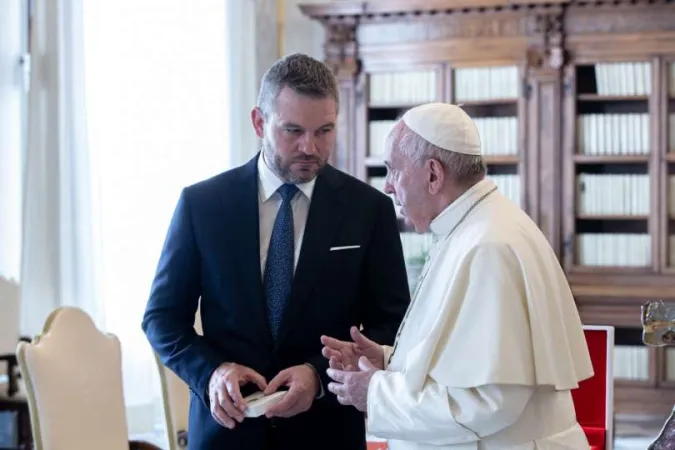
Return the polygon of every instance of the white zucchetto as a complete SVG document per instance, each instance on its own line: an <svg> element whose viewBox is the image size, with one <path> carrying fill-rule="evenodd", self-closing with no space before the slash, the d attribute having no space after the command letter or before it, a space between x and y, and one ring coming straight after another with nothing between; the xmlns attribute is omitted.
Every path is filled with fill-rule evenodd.
<svg viewBox="0 0 675 450"><path fill-rule="evenodd" d="M411 108L401 118L409 128L430 143L442 149L459 153L471 155L481 155L481 143L478 129L468 114L458 106L446 103L430 103Z"/></svg>

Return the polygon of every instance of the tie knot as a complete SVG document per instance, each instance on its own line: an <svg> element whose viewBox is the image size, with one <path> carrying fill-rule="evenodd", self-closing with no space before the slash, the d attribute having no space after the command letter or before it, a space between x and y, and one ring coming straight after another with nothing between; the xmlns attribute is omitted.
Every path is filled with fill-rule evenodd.
<svg viewBox="0 0 675 450"><path fill-rule="evenodd" d="M293 197L298 190L297 186L293 184L283 184L283 185L279 187L278 191L282 197L283 201L285 202L289 202Z"/></svg>

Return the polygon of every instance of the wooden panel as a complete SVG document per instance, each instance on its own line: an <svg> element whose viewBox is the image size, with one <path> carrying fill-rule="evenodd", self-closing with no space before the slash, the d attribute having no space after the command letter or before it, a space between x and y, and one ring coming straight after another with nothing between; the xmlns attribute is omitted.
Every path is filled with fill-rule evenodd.
<svg viewBox="0 0 675 450"><path fill-rule="evenodd" d="M573 1L429 0L341 1L300 6L305 14L321 22L327 30L326 61L339 74L345 112L340 121L340 141L336 163L362 179L370 171L384 171L380 162L366 161L369 113L367 73L378 71L406 70L432 66L438 71L437 90L442 101L455 102L453 84L456 68L513 65L519 66L522 85L517 103L519 155L490 155L487 159L491 168L521 175L522 205L546 235L565 270L583 322L590 324L608 324L620 327L640 328L640 305L649 300L675 300L675 267L668 267L668 247L670 228L675 232L675 222L668 219L668 176L675 173L675 155L667 153L667 114L675 110L675 101L667 98L668 69L675 58L675 2L668 0ZM641 428L662 424L675 401L675 383L664 379L664 350L650 350L651 379L640 382L616 381L615 401L619 434L626 423ZM579 210L577 195L577 173L613 173L648 174L650 202L648 213L631 214L620 211L610 214ZM649 118L649 153L605 154L582 153L579 149L577 115L603 113L608 114L646 114ZM642 267L579 266L577 234L597 228L603 233L650 234L650 256ZM592 71L597 84L596 63L644 61L652 67L649 94L614 93L606 95L576 87L583 77L577 73L581 65ZM504 100L490 99L465 103L474 116L509 106Z"/></svg>

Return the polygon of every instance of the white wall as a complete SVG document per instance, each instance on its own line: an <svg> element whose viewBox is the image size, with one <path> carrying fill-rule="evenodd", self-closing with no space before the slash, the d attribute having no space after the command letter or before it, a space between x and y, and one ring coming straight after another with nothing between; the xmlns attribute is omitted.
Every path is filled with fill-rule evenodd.
<svg viewBox="0 0 675 450"><path fill-rule="evenodd" d="M0 7L0 276L18 279L20 275L21 233L21 206L22 152L24 140L23 118L24 114L23 74L20 62L24 45L25 21L24 0L0 0Z"/></svg>
<svg viewBox="0 0 675 450"><path fill-rule="evenodd" d="M298 3L317 3L324 2L327 0L283 0L283 9L282 35L284 39L282 45L281 52L285 55L298 52L307 54L319 60L323 60L324 56L323 46L325 37L324 29L320 23L305 16L298 7Z"/></svg>

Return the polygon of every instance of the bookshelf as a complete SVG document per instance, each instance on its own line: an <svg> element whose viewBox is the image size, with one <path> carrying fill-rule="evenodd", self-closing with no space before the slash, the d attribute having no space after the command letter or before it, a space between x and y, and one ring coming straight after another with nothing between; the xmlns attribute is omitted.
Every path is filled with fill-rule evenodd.
<svg viewBox="0 0 675 450"><path fill-rule="evenodd" d="M361 1L344 0L300 5L303 12L324 25L326 61L336 72L342 89L336 166L382 189L386 172L381 160L385 137L393 124L409 107L432 100L461 104L480 129L489 175L503 192L528 213L547 236L569 280L584 324L615 326L615 414L619 434L624 427L659 428L675 404L675 349L647 348L641 343L640 306L648 300L675 301L675 28L675 2L638 0L617 2L553 0L546 3L535 0L445 0ZM412 282L431 243L429 236L415 235L401 223L401 236Z"/></svg>
<svg viewBox="0 0 675 450"><path fill-rule="evenodd" d="M651 214L652 183L658 162L651 158L654 139L650 125L650 113L658 99L652 89L652 62L641 60L604 62L597 60L585 61L578 59L565 68L565 92L563 100L567 126L564 135L564 183L567 191L563 197L565 246L564 265L568 272L631 272L647 272L654 268L654 255L658 254L658 241L655 234L657 216Z"/></svg>

